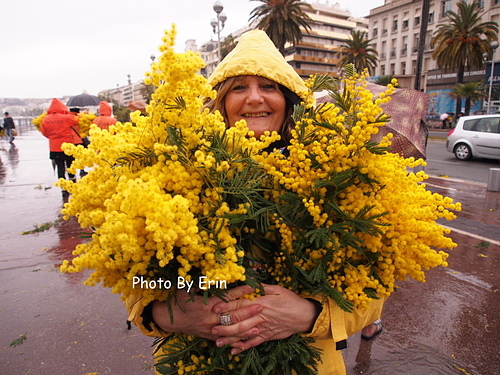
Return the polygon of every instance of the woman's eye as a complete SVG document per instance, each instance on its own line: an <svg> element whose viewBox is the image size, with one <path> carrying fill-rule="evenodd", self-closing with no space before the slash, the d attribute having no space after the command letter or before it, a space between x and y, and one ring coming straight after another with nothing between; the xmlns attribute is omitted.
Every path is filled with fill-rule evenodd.
<svg viewBox="0 0 500 375"><path fill-rule="evenodd" d="M274 89L275 87L275 85L271 84L266 84L262 86L264 89L269 89L267 90L271 89Z"/></svg>
<svg viewBox="0 0 500 375"><path fill-rule="evenodd" d="M243 85L237 85L233 87L232 90L233 91L242 90L246 87Z"/></svg>

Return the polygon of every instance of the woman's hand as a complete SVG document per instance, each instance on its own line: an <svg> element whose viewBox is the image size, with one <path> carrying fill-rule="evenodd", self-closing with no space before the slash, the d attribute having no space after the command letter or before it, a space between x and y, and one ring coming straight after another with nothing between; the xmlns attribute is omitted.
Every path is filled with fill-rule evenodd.
<svg viewBox="0 0 500 375"><path fill-rule="evenodd" d="M316 305L312 302L300 297L290 290L279 286L265 285L266 295L250 300L246 299L234 300L227 303L221 302L215 305L213 311L217 313L230 313L232 324L226 326L218 325L212 329L212 337L219 337L216 341L217 346L229 345L233 347L231 354L236 355L243 351L256 346L266 341L286 338L296 333L311 331L319 313ZM248 307L257 305L263 307L260 314L254 314L246 318L244 313Z"/></svg>
<svg viewBox="0 0 500 375"><path fill-rule="evenodd" d="M176 297L177 301L172 300L171 307L174 319L172 324L166 302L153 301L152 312L153 320L160 328L166 332L178 332L212 340L216 340L220 337L212 333L213 327L221 324L220 318L220 314L213 311L213 307L219 303L226 304L216 297L210 297L205 304L203 296L194 295L194 299L190 299L190 295L185 290L178 290ZM249 318L261 312L262 308L258 305L254 304L243 307L231 315L232 323L236 323ZM225 295L225 300L230 301L235 300L246 294L252 293L253 289L248 286L242 286L228 290Z"/></svg>

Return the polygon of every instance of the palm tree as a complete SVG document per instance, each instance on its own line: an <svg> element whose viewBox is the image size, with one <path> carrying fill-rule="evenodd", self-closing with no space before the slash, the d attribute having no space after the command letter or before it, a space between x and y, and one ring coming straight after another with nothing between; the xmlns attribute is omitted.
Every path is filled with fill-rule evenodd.
<svg viewBox="0 0 500 375"><path fill-rule="evenodd" d="M470 113L471 105L475 103L475 102L484 98L488 95L487 90L483 82L468 82L466 83L457 83L450 95L454 98L465 98L465 109L464 111L467 117Z"/></svg>
<svg viewBox="0 0 500 375"><path fill-rule="evenodd" d="M287 42L294 44L294 45L301 41L303 34L301 28L302 26L307 34L311 29L310 25L313 21L305 12L305 10L313 11L314 10L310 4L299 0L249 0L252 1L259 1L264 3L251 11L250 15L249 22L256 20L258 29L264 30L283 56L285 52L285 46Z"/></svg>
<svg viewBox="0 0 500 375"><path fill-rule="evenodd" d="M237 43L235 42L234 38L231 33L230 35L229 35L225 38L221 44L221 59L223 59L235 48Z"/></svg>
<svg viewBox="0 0 500 375"><path fill-rule="evenodd" d="M341 68L348 64L353 64L359 72L367 69L370 74L375 70L378 62L378 54L377 50L373 48L371 43L372 39L368 39L366 31L355 30L351 30L350 38L346 40L345 45L341 45L343 56L339 62L339 67Z"/></svg>
<svg viewBox="0 0 500 375"><path fill-rule="evenodd" d="M484 52L492 57L491 41L498 41L498 23L490 21L486 22L480 22L485 13L479 13L479 5L475 1L468 5L464 0L457 3L458 8L458 12L448 11L448 19L446 23L439 24L430 46L435 47L432 56L436 61L438 66L442 68L457 69L457 79L458 83L464 83L464 73L466 68L470 69L482 67L484 63L483 58ZM461 100L460 96L457 100L456 114L461 111Z"/></svg>

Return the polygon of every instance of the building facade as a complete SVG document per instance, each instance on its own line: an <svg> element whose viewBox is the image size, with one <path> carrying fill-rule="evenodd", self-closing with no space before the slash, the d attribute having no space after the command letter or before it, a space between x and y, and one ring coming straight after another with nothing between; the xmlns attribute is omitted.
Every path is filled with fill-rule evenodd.
<svg viewBox="0 0 500 375"><path fill-rule="evenodd" d="M132 101L144 101L144 94L145 86L142 80L137 82L132 82L129 78L128 84L121 86L117 85L117 88L105 90L99 93L99 95L105 98L109 102L115 102L121 106L125 107Z"/></svg>
<svg viewBox="0 0 500 375"><path fill-rule="evenodd" d="M365 18L354 18L349 11L341 9L338 3L332 4L328 3L320 3L317 1L311 4L314 10L313 12L306 12L313 21L309 34L304 34L301 42L294 46L288 45L285 52L285 58L289 63L302 77L306 78L314 74L323 74L327 73L333 76L338 76L338 64L341 57L341 46L344 45L349 38L352 30L359 30L368 32L368 20Z"/></svg>
<svg viewBox="0 0 500 375"><path fill-rule="evenodd" d="M417 55L419 51L420 31L422 23L422 0L386 0L384 5L370 10L369 18L369 35L375 48L379 53L379 64L375 71L375 76L391 75L397 78L401 87L413 88L416 79ZM431 40L439 25L448 20L447 14L450 10L457 11L457 4L459 0L431 0L428 16L428 26L425 35L425 47L422 64L422 86L432 99L429 108L431 117L434 113L455 112L454 101L449 95L457 81L457 72L440 70L432 56ZM491 21L500 22L500 0L483 0L479 2L484 15L481 19L482 22ZM483 81L488 80L491 63L486 61L484 67L466 72L465 81ZM498 48L494 53L493 61L497 61L499 54ZM493 74L493 84L500 78ZM477 103L475 108L480 107L482 103Z"/></svg>

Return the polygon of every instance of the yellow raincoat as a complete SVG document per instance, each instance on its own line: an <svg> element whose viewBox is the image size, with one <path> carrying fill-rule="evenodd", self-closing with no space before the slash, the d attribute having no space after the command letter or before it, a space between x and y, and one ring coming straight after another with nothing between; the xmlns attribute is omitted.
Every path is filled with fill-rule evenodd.
<svg viewBox="0 0 500 375"><path fill-rule="evenodd" d="M210 85L214 86L230 77L245 75L258 75L272 80L286 87L305 101L308 97L308 91L302 79L286 61L276 48L265 32L258 30L254 30L243 34L236 47L218 66L209 79ZM352 314L341 310L333 300L327 300L311 332L305 335L316 339L315 346L323 350L322 363L319 367L319 375L342 375L346 373L341 350L336 350L336 343L344 340L376 320L381 316L384 299L372 301L366 309L357 309ZM170 334L163 331L152 322L145 328L142 315L144 308L140 298L131 296L126 302L129 318L143 333L149 336L162 337L168 336Z"/></svg>

